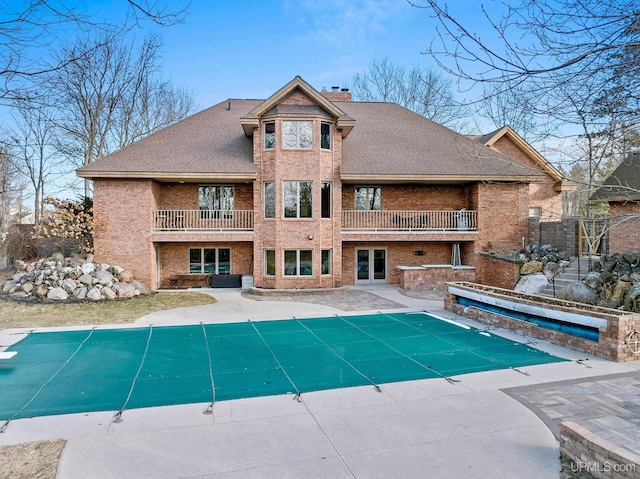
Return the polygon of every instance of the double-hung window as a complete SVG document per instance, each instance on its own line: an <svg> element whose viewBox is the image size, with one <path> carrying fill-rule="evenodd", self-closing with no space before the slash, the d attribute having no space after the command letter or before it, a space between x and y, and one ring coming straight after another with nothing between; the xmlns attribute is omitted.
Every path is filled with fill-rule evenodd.
<svg viewBox="0 0 640 479"><path fill-rule="evenodd" d="M276 259L275 250L265 250L264 254L265 264L265 276L275 276L276 272L276 268L275 263Z"/></svg>
<svg viewBox="0 0 640 479"><path fill-rule="evenodd" d="M355 192L355 210L381 210L381 187L376 186L374 187L356 187Z"/></svg>
<svg viewBox="0 0 640 479"><path fill-rule="evenodd" d="M283 181L284 191L284 218L312 218L312 182L308 181Z"/></svg>
<svg viewBox="0 0 640 479"><path fill-rule="evenodd" d="M313 149L313 121L283 121L282 141L284 149Z"/></svg>
<svg viewBox="0 0 640 479"><path fill-rule="evenodd" d="M275 183L271 181L272 182L264 182L264 218L275 218Z"/></svg>
<svg viewBox="0 0 640 479"><path fill-rule="evenodd" d="M331 125L328 123L321 123L321 149L331 149Z"/></svg>
<svg viewBox="0 0 640 479"><path fill-rule="evenodd" d="M226 185L203 185L199 187L199 201L200 219L206 219L231 218L234 207L234 187Z"/></svg>
<svg viewBox="0 0 640 479"><path fill-rule="evenodd" d="M332 205L331 198L331 182L323 182L321 186L321 218L331 218L331 209Z"/></svg>
<svg viewBox="0 0 640 479"><path fill-rule="evenodd" d="M268 122L264 123L264 149L275 149L275 143L276 139L275 134L275 122L271 121L273 122Z"/></svg>
<svg viewBox="0 0 640 479"><path fill-rule="evenodd" d="M190 248L189 253L189 270L190 274L230 274L230 248Z"/></svg>
<svg viewBox="0 0 640 479"><path fill-rule="evenodd" d="M312 263L312 250L284 250L284 276L310 276L313 274Z"/></svg>

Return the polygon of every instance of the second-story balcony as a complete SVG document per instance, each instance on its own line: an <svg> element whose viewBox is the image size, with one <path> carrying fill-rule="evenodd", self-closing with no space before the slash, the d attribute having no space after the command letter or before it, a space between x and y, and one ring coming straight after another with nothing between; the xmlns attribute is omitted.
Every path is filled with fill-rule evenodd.
<svg viewBox="0 0 640 479"><path fill-rule="evenodd" d="M342 231L374 232L403 232L407 233L450 232L462 233L461 232L477 231L477 211L467 210L447 210L441 211L427 210L423 211L403 210L380 211L368 210L343 210L342 215Z"/></svg>
<svg viewBox="0 0 640 479"><path fill-rule="evenodd" d="M153 232L178 232L182 231L193 232L223 232L246 231L253 231L254 227L253 210L159 210L154 211L153 222Z"/></svg>

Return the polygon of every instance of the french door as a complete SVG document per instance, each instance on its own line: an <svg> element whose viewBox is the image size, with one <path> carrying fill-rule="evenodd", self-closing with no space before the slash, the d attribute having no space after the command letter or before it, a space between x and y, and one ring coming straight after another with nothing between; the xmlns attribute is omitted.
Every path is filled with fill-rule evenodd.
<svg viewBox="0 0 640 479"><path fill-rule="evenodd" d="M376 248L360 248L356 250L356 284L383 284L387 283L387 253L386 249Z"/></svg>

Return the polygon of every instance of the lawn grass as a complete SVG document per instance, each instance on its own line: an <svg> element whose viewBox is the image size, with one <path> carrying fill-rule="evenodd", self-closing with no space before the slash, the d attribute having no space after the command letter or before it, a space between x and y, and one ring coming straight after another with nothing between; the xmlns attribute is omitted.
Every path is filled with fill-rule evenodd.
<svg viewBox="0 0 640 479"><path fill-rule="evenodd" d="M137 319L149 313L162 310L215 303L215 298L206 294L194 292L159 292L149 295L136 297L128 300L110 301L91 303L32 303L12 301L0 298L0 330L12 328L52 327L59 326L118 324L132 323Z"/></svg>

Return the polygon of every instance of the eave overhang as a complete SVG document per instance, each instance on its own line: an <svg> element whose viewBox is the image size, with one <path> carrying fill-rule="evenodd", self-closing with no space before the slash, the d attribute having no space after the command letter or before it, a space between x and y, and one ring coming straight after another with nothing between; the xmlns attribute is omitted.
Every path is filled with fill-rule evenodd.
<svg viewBox="0 0 640 479"><path fill-rule="evenodd" d="M424 184L466 184L478 182L526 183L530 183L539 180L539 176L521 175L523 176L485 176L481 177L464 175L431 175L399 174L395 175L387 174L374 174L342 173L341 178L342 182L348 184L364 183L369 184L399 184L403 183Z"/></svg>
<svg viewBox="0 0 640 479"><path fill-rule="evenodd" d="M76 170L77 176L89 179L150 179L162 182L180 182L191 183L216 181L237 182L250 182L255 181L257 177L257 173L237 172L198 172L188 173L143 171L137 172L107 171L101 172Z"/></svg>

